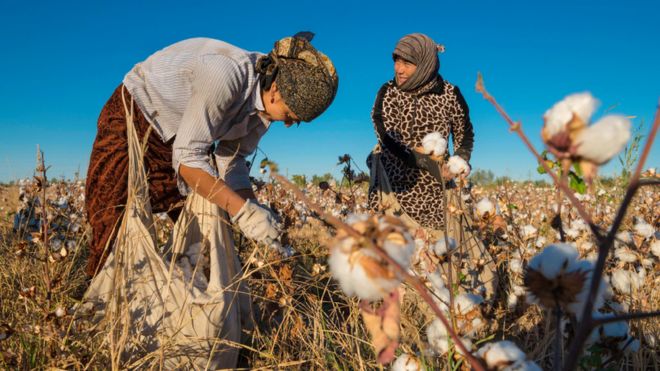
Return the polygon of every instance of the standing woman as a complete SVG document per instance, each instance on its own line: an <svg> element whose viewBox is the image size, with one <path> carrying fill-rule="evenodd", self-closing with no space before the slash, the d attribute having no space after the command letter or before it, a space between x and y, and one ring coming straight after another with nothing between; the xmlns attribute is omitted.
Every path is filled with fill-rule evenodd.
<svg viewBox="0 0 660 371"><path fill-rule="evenodd" d="M372 113L372 117L378 140L378 144L368 160L371 171L371 181L368 200L370 209L374 212L398 215L421 236L434 240L441 238L446 227L450 236L458 240L457 235L467 233L466 226L452 227L450 221L445 220L447 204L445 189L450 186L452 177L468 177L470 169L467 165L460 174L451 174L446 164L441 169L435 161L424 161L414 149L422 146L422 142L426 135L436 132L448 143L450 136L453 140L454 155L458 156L468 163L472 152L474 135L467 105L459 89L439 75L439 59L437 54L445 49L423 33L408 34L399 40L392 55L394 62L394 79L385 83L378 92Z"/></svg>
<svg viewBox="0 0 660 371"><path fill-rule="evenodd" d="M175 221L181 209L180 201L193 190L225 210L248 238L265 243L276 241L282 230L271 210L255 201L248 175L245 157L255 150L260 139L274 121L283 121L287 127L299 121L309 122L325 111L334 99L339 83L332 61L311 45L312 33L301 33L278 41L269 54L247 51L219 40L198 38L181 41L155 53L129 71L103 108L98 121L98 131L93 147L86 183L86 210L92 229L92 237L86 271L91 277L99 271L113 245L114 236L127 199L128 162L127 127L123 102L131 103L137 134L146 144L144 163L148 178L150 200L153 212L167 212ZM217 162L218 169L213 165L212 154Z"/></svg>

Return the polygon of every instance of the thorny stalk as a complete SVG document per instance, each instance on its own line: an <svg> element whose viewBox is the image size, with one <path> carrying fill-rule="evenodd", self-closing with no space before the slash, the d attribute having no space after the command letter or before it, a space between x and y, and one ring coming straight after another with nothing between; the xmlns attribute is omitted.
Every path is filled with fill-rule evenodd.
<svg viewBox="0 0 660 371"><path fill-rule="evenodd" d="M40 185L42 193L41 203L42 209L41 237L44 248L44 271L46 282L46 291L47 289L46 298L49 303L50 302L51 294L51 285L49 263L49 246L48 225L49 225L47 209L46 191L47 185L47 176L46 174L47 170L45 166L44 156L38 144L37 147L37 162L36 169L37 175L36 177Z"/></svg>
<svg viewBox="0 0 660 371"><path fill-rule="evenodd" d="M555 331L553 357L553 370L560 370L562 347L561 319L562 314L560 305L555 298L555 307L553 311L555 323Z"/></svg>
<svg viewBox="0 0 660 371"><path fill-rule="evenodd" d="M589 226L593 234L600 240L602 239L601 232L593 222L589 214L573 194L573 191L560 181L557 175L551 170L523 132L521 123L513 121L510 117L491 95L486 91L481 74L479 74L476 85L476 90L481 93L485 99L489 101L506 121L509 124L510 130L516 133L536 158L539 164L543 167L547 174L551 176L556 186L559 187L579 213L582 218Z"/></svg>
<svg viewBox="0 0 660 371"><path fill-rule="evenodd" d="M589 294L582 313L583 320L578 328L574 339L570 347L568 356L564 365L564 370L573 370L577 365L579 354L581 353L584 343L597 323L592 316L592 312L598 289L605 265L605 261L613 245L616 234L625 216L627 210L636 192L640 185L639 179L644 165L649 154L660 125L660 104L657 109L653 125L647 141L635 171L631 179L624 198L622 202L609 232L603 241L600 240L598 258L592 274L591 284Z"/></svg>
<svg viewBox="0 0 660 371"><path fill-rule="evenodd" d="M294 185L284 177L272 171L271 176L282 184L283 187L291 191L306 205L324 219L336 229L344 231L354 238L362 240L382 258L390 264L398 274L404 277L405 281L413 287L430 307L436 316L443 323L454 342L462 352L474 370L481 371L486 371L481 364L470 352L462 342L447 319L432 298L423 284L416 278L412 276L384 251L380 248L368 240L363 240L362 236L351 227L337 218L324 212L320 207L310 200Z"/></svg>

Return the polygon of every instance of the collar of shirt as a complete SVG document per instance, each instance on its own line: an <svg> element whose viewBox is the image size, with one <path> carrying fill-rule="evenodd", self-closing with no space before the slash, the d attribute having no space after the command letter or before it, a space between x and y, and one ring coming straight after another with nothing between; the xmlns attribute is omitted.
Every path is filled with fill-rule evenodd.
<svg viewBox="0 0 660 371"><path fill-rule="evenodd" d="M256 86L252 94L252 100L253 112L251 112L251 115L257 115L262 121L264 125L268 128L272 121L264 117L261 113L265 111L265 107L263 103L260 84L258 79Z"/></svg>

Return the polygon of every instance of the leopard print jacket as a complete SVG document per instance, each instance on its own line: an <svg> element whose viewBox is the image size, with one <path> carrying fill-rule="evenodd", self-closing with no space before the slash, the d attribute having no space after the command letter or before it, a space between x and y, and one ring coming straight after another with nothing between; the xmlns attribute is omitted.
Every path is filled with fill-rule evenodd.
<svg viewBox="0 0 660 371"><path fill-rule="evenodd" d="M415 92L404 92L397 87L393 80L384 84L379 91L372 112L372 120L381 120L386 134L409 150L422 145L422 139L431 132L440 132L449 142L449 134L453 137L454 154L460 156L469 162L473 144L474 135L467 105L459 89L439 76ZM442 194L443 185L424 169L411 168L384 146L382 139L378 138L382 153L380 157L398 202L405 213L426 229L441 229L444 225L444 198ZM374 185L370 187L368 200L370 209L375 212L380 212L379 187L377 178Z"/></svg>

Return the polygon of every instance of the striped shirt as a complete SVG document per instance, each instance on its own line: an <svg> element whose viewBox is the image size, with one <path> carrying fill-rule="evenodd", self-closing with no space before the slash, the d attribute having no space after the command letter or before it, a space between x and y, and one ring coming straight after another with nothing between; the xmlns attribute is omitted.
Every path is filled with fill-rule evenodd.
<svg viewBox="0 0 660 371"><path fill-rule="evenodd" d="M179 176L180 164L203 170L215 177L221 177L233 190L251 188L245 157L255 150L259 140L270 126L270 122L257 113L264 110L258 79L254 66L262 53L249 52L224 42L206 38L195 38L178 42L155 53L134 67L122 81L149 122L164 142L174 138L172 165L177 175L179 191L185 196L191 190ZM208 151L215 141L219 141L215 152L219 173L211 165Z"/></svg>

